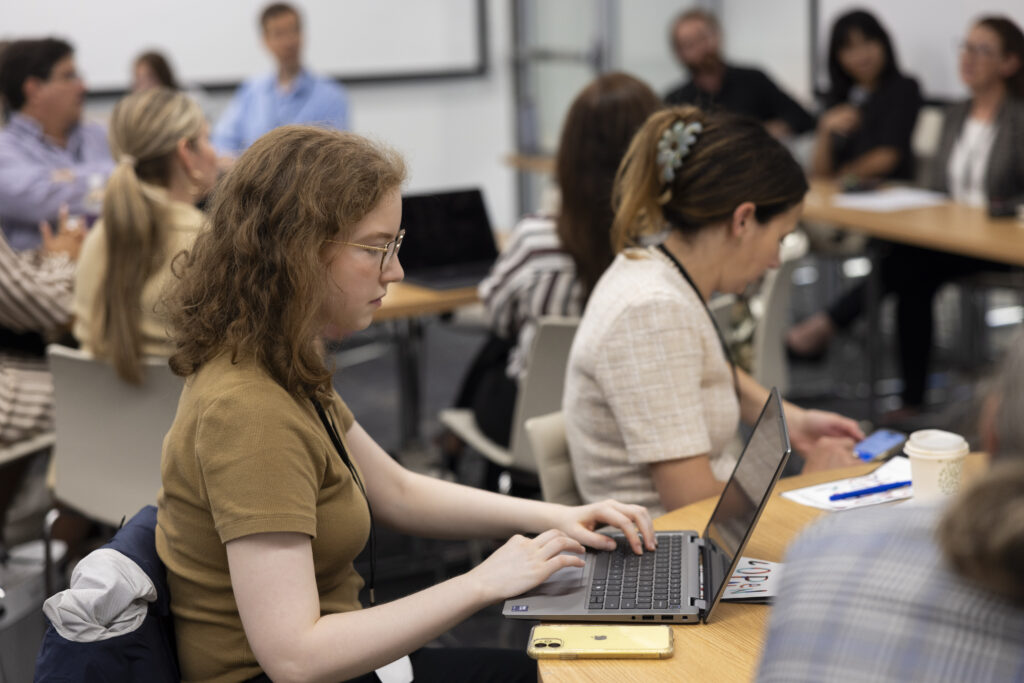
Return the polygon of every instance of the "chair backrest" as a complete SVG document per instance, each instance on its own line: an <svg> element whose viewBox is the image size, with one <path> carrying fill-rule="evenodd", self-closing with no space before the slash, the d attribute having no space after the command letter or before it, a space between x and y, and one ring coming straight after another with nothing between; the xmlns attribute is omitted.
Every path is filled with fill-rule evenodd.
<svg viewBox="0 0 1024 683"><path fill-rule="evenodd" d="M564 417L561 411L531 418L525 422L525 430L530 442L533 454L536 459L542 494L545 501L569 505L578 505L582 503L582 499L575 484L565 431Z"/></svg>
<svg viewBox="0 0 1024 683"><path fill-rule="evenodd" d="M528 357L527 371L519 386L513 417L510 450L514 467L528 471L538 471L523 424L530 418L560 410L569 353L579 322L579 317L542 317L538 322L538 327Z"/></svg>
<svg viewBox="0 0 1024 683"><path fill-rule="evenodd" d="M26 456L34 454L40 451L53 446L55 442L55 434L52 432L43 432L23 441L14 443L0 449L0 465L12 462Z"/></svg>
<svg viewBox="0 0 1024 683"><path fill-rule="evenodd" d="M777 387L782 394L788 390L789 376L785 345L785 335L790 323L790 298L793 272L799 259L807 253L808 239L802 232L793 232L784 239L780 254L781 264L779 268L766 273L756 302L752 302L752 311L758 321L754 331L753 344L752 374L765 388Z"/></svg>
<svg viewBox="0 0 1024 683"><path fill-rule="evenodd" d="M55 450L55 498L87 516L114 526L144 506L155 503L160 484L160 463L163 439L173 421L184 380L172 373L164 357L144 360L144 382L138 386L124 383L109 364L95 359L84 352L52 344L48 349L49 362L54 381L56 438Z"/></svg>

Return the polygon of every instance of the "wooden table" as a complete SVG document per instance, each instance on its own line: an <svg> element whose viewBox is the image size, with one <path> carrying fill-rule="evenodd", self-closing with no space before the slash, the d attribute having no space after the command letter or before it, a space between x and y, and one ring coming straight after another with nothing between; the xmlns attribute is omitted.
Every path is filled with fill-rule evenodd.
<svg viewBox="0 0 1024 683"><path fill-rule="evenodd" d="M572 661L544 660L539 662L539 678L543 683L594 682L620 683L628 681L750 681L755 673L769 613L768 605L721 603L716 607L709 624L674 625L675 656L666 660L578 660ZM779 497L780 492L868 473L876 466L868 464L845 469L798 476L780 480L743 554L749 557L780 562L789 543L810 521L826 513ZM676 510L654 520L657 530L704 530L718 498L711 498ZM964 471L965 482L977 477L987 466L987 456L977 453L969 456Z"/></svg>
<svg viewBox="0 0 1024 683"><path fill-rule="evenodd" d="M836 207L833 201L839 190L835 181L813 180L804 205L804 219L825 222L878 239L1015 265L1024 267L1024 225L1013 218L990 218L984 208L966 206L952 201L929 207L882 212ZM867 254L873 264L866 284L867 360L865 367L869 389L869 417L873 423L877 421L876 382L881 355L879 315L882 290L880 271L880 249L878 244L869 242Z"/></svg>
<svg viewBox="0 0 1024 683"><path fill-rule="evenodd" d="M840 227L880 239L1011 264L1024 266L1024 224L1013 218L990 218L985 209L951 202L929 207L888 212L878 212L836 207L832 202L838 191L835 181L814 180L804 202L804 219L833 223Z"/></svg>
<svg viewBox="0 0 1024 683"><path fill-rule="evenodd" d="M395 325L394 339L398 358L400 450L416 449L422 447L422 436L420 432L421 408L421 371L420 364L423 330L421 319L426 316L447 313L479 301L476 287L467 287L443 290L399 282L390 285L381 307L374 316L374 322L389 322Z"/></svg>
<svg viewBox="0 0 1024 683"><path fill-rule="evenodd" d="M516 170L534 173L554 175L555 170L555 156L551 154L538 153L532 154L524 154L518 153L505 156L505 163Z"/></svg>
<svg viewBox="0 0 1024 683"><path fill-rule="evenodd" d="M389 320L414 318L450 312L462 307L479 301L476 287L467 287L443 290L438 290L402 282L389 285L387 294L383 300L383 304L374 316L374 322Z"/></svg>

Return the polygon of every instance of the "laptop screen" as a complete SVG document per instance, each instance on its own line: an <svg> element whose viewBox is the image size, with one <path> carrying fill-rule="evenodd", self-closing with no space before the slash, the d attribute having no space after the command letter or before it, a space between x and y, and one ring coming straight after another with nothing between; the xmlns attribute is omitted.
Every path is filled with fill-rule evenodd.
<svg viewBox="0 0 1024 683"><path fill-rule="evenodd" d="M790 452L790 445L780 397L777 389L773 389L711 517L703 535L705 543L705 583L709 591L706 597L708 608L705 613L705 621L719 600L725 586L755 525Z"/></svg>
<svg viewBox="0 0 1024 683"><path fill-rule="evenodd" d="M402 202L402 226L406 231L400 255L402 266L409 273L446 266L482 262L492 262L498 256L491 225L481 192L478 188L439 193L404 196Z"/></svg>

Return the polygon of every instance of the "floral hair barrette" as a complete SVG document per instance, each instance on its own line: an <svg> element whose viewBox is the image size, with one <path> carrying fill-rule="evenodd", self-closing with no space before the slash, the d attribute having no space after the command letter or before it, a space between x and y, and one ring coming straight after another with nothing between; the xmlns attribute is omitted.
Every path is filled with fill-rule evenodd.
<svg viewBox="0 0 1024 683"><path fill-rule="evenodd" d="M685 125L683 121L678 121L663 132L657 146L657 162L661 170L661 175L664 182L669 183L675 179L675 171L681 166L683 158L688 155L692 146L696 142L697 136L703 129L701 122L691 122Z"/></svg>

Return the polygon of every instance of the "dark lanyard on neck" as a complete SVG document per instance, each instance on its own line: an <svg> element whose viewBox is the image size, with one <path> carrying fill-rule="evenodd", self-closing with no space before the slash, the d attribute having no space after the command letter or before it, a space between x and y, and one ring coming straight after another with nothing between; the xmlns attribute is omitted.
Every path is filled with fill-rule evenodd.
<svg viewBox="0 0 1024 683"><path fill-rule="evenodd" d="M375 530L372 507L361 479L352 463L345 447L333 422L327 415L318 400L310 399L338 454L348 469L354 481L366 500L370 521L370 568L369 593L370 605L375 606Z"/></svg>
<svg viewBox="0 0 1024 683"><path fill-rule="evenodd" d="M697 286L681 263L663 244L659 244L658 248L673 264L678 271L693 290L702 304L714 328L719 340L724 356L729 363L733 376L735 393L739 398L738 376L734 357L716 320Z"/></svg>

